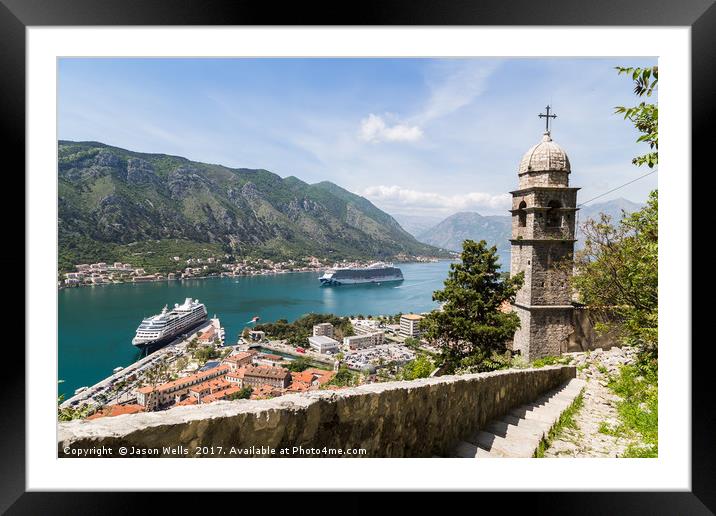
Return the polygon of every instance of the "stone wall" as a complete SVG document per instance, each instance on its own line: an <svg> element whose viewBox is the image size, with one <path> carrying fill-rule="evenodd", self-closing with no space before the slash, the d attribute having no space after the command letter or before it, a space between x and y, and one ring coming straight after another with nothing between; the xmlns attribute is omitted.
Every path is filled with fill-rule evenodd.
<svg viewBox="0 0 716 516"><path fill-rule="evenodd" d="M469 375L428 378L406 382L377 383L336 391L318 391L258 401L242 400L217 402L206 405L179 407L160 413L145 413L103 418L91 421L82 420L58 423L58 453L60 457L77 456L71 450L105 448L105 457L118 457L120 446L160 450L155 456L174 456L163 447L186 447L188 456L195 456L200 446L222 447L226 457L231 448L268 447L275 450L289 449L287 456L302 456L293 448L366 449L366 457L427 457L446 454L457 442L514 407L527 403L576 376L574 366L554 366L537 369L509 370Z"/></svg>
<svg viewBox="0 0 716 516"><path fill-rule="evenodd" d="M578 306L573 311L573 316L572 331L567 342L562 347L562 352L574 352L592 350L599 348L606 350L619 343L618 335L616 330L600 333L596 329L597 324L602 323L617 322L617 316L613 313L604 309L596 309L582 306Z"/></svg>
<svg viewBox="0 0 716 516"><path fill-rule="evenodd" d="M529 361L548 356L557 356L567 349L570 335L573 331L573 306L537 306L528 308L513 304L513 310L520 319L520 328L516 331L510 349L514 351L519 351L520 355Z"/></svg>

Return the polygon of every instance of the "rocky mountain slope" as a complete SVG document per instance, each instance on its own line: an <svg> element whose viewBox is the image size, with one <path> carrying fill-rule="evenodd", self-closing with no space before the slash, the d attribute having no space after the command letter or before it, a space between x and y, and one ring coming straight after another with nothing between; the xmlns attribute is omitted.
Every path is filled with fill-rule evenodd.
<svg viewBox="0 0 716 516"><path fill-rule="evenodd" d="M59 231L60 265L98 259L108 260L127 256L127 246L156 242L158 250L170 247L175 253L177 245L166 246L167 241L189 249L211 249L238 255L252 255L279 258L299 257L311 254L327 257L380 259L392 257L401 253L433 255L437 249L419 242L391 217L360 196L351 193L330 182L308 184L294 177L283 178L266 170L240 169L195 162L177 156L138 153L95 142L59 141Z"/></svg>

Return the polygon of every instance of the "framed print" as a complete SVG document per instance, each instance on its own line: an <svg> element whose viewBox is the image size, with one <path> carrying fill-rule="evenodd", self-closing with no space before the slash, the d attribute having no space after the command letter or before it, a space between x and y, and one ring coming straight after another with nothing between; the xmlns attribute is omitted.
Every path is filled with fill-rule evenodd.
<svg viewBox="0 0 716 516"><path fill-rule="evenodd" d="M707 170L708 146L691 144L711 136L715 9L709 1L663 6L640 2L612 6L558 2L547 10L537 4L368 3L348 17L318 3L282 10L231 2L211 3L25 2L2 0L5 142L24 170L26 190L25 347L8 346L8 394L4 432L4 507L9 513L90 512L98 504L123 513L130 491L523 491L541 513L569 513L575 504L588 505L594 513L708 514L714 505L707 347L691 344L691 167Z"/></svg>

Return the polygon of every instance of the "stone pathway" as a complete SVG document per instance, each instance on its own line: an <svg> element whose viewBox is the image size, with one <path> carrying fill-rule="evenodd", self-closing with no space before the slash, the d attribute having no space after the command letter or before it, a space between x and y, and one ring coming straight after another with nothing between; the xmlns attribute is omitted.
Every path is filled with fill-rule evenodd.
<svg viewBox="0 0 716 516"><path fill-rule="evenodd" d="M572 363L577 366L577 378L585 381L582 407L575 415L576 429L564 428L544 452L545 457L571 458L594 457L618 457L622 455L631 441L627 438L605 434L599 431L601 425L605 423L614 429L619 423L616 405L620 398L607 387L608 375L616 375L622 365L633 362L635 351L630 348L613 348L607 351L597 350L590 353L569 353L574 359Z"/></svg>

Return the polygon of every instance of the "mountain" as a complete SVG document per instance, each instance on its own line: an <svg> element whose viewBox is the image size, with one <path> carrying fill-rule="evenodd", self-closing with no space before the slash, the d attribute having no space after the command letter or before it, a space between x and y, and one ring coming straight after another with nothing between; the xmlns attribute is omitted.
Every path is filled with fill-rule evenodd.
<svg viewBox="0 0 716 516"><path fill-rule="evenodd" d="M619 198L613 200L580 207L579 214L579 218L580 224L588 219L593 219L598 218L601 212L611 217L613 223L617 223L621 218L623 210L628 214L640 209L645 205L642 203L636 203L623 198Z"/></svg>
<svg viewBox="0 0 716 516"><path fill-rule="evenodd" d="M462 251L462 243L466 238L477 241L484 240L490 245L496 245L503 266L509 266L509 259L510 247L509 240L511 232L511 219L510 215L500 216L484 216L474 212L460 212L450 216L431 228L417 235L418 240L444 249L458 251Z"/></svg>
<svg viewBox="0 0 716 516"><path fill-rule="evenodd" d="M471 239L476 241L484 240L490 245L496 245L503 266L509 266L511 226L511 219L510 215L502 216L483 216L475 212L461 212L450 216L431 228L416 234L418 240L434 246L450 250L461 251L463 239ZM621 198L600 203L580 207L578 220L580 225L588 219L598 218L601 212L611 216L613 223L617 223L621 218L622 210L631 213L642 208L643 204ZM582 247L583 237L581 230L577 229L577 241L576 245L578 249Z"/></svg>
<svg viewBox="0 0 716 516"><path fill-rule="evenodd" d="M415 237L425 232L436 225L444 219L440 216L418 215L393 214L393 217L398 221L402 228Z"/></svg>
<svg viewBox="0 0 716 516"><path fill-rule="evenodd" d="M294 177L283 178L264 169L230 168L218 165L195 162L177 156L139 153L94 142L59 141L58 158L58 190L60 269L85 261L125 259L133 264L132 256L155 254L157 264L182 251L196 254L214 253L275 258L296 258L312 254L320 257L382 259L402 254L415 255L436 255L437 249L419 242L409 234L390 216L365 199L329 182L308 184Z"/></svg>
<svg viewBox="0 0 716 516"><path fill-rule="evenodd" d="M622 212L629 214L639 210L645 205L642 203L636 203L623 198L619 198L613 200L580 207L578 214L578 226L576 232L576 237L577 241L575 245L576 249L582 249L584 245L584 235L581 229L582 225L589 219L593 219L598 220L602 212L611 218L611 224L616 224L622 219Z"/></svg>

